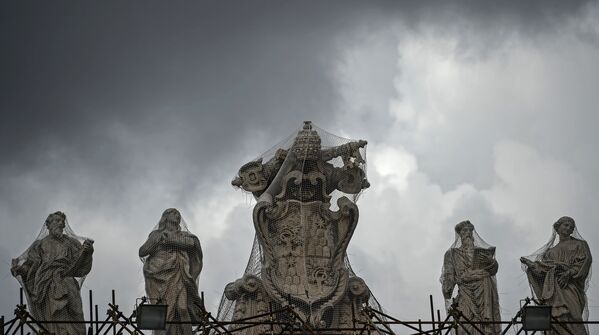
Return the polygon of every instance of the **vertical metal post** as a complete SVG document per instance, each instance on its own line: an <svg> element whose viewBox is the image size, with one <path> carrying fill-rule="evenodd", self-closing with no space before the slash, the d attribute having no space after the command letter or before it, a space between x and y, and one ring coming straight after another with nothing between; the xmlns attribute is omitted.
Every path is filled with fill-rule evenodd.
<svg viewBox="0 0 599 335"><path fill-rule="evenodd" d="M437 309L437 322L441 322L441 316L440 311L441 310ZM438 332L441 333L441 330ZM441 325L438 326L441 327Z"/></svg>
<svg viewBox="0 0 599 335"><path fill-rule="evenodd" d="M4 316L2 316L4 315L0 316L0 335L4 335Z"/></svg>
<svg viewBox="0 0 599 335"><path fill-rule="evenodd" d="M93 320L94 322L93 313L93 294L91 288L89 291L89 321L90 319L89 328L89 332L91 333L93 329Z"/></svg>
<svg viewBox="0 0 599 335"><path fill-rule="evenodd" d="M24 288L20 287L20 303L22 306L24 302L24 298L23 296L24 294L23 289Z"/></svg>
<svg viewBox="0 0 599 335"><path fill-rule="evenodd" d="M96 303L95 308L95 320L98 321L99 319L98 306ZM99 325L96 321L95 326L95 331L96 335L98 333Z"/></svg>
<svg viewBox="0 0 599 335"><path fill-rule="evenodd" d="M113 288L112 293L112 304L116 309L116 302L115 291ZM113 331L113 335L116 335L116 322L115 324L113 319L113 325L112 329Z"/></svg>
<svg viewBox="0 0 599 335"><path fill-rule="evenodd" d="M429 295L430 305L431 316L432 324L432 329L433 331L436 330L435 323L434 309L433 300L433 296L431 295Z"/></svg>
<svg viewBox="0 0 599 335"><path fill-rule="evenodd" d="M20 305L23 305L24 303L24 294L23 287L20 287ZM22 323L20 329L20 334L23 335L24 335L24 326Z"/></svg>

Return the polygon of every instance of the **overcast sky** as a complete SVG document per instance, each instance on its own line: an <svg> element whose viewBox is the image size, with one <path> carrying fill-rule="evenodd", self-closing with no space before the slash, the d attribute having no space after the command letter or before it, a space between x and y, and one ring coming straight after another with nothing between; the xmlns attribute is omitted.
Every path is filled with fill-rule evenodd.
<svg viewBox="0 0 599 335"><path fill-rule="evenodd" d="M429 317L428 297L430 293L442 309L439 279L443 254L453 241L455 223L469 218L485 241L496 246L500 266L497 278L504 320L513 317L519 307L519 300L531 294L517 258L531 253L548 240L554 220L564 215L572 216L595 255L599 250L599 156L597 152L599 116L599 4L591 1L417 1L252 1L36 2L22 1L2 2L0 9L0 209L0 313L10 317L18 298L18 283L9 273L10 262L34 240L49 212L63 210L76 233L95 239L94 266L83 287L94 290L96 303L108 302L113 287L119 303L127 312L144 292L138 249L166 207L179 208L192 231L199 236L205 253L200 285L214 314L225 284L242 276L253 240L252 199L229 184L240 166L291 134L306 119L336 135L368 141L368 176L372 186L359 198L360 220L348 252L354 267L389 313L405 320ZM588 289L590 319L599 321L599 287L595 278Z"/></svg>

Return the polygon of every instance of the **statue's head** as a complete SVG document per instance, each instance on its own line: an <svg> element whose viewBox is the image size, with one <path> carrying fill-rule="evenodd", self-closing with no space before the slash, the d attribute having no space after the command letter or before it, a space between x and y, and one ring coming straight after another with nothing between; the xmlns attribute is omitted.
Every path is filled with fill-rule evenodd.
<svg viewBox="0 0 599 335"><path fill-rule="evenodd" d="M310 160L316 160L320 158L321 142L321 138L315 130L312 130L312 126L311 121L304 121L303 129L299 131L297 135L291 148L291 151L295 153L296 157L300 158L304 158Z"/></svg>
<svg viewBox="0 0 599 335"><path fill-rule="evenodd" d="M51 236L58 237L62 236L64 229L66 225L66 216L62 211L58 211L50 214L46 219L45 224Z"/></svg>
<svg viewBox="0 0 599 335"><path fill-rule="evenodd" d="M181 229L180 225L181 219L181 214L177 209L173 208L169 208L164 211L159 222L159 230L165 230L176 231Z"/></svg>
<svg viewBox="0 0 599 335"><path fill-rule="evenodd" d="M553 224L553 227L557 234L561 236L570 236L573 232L575 228L575 223L574 219L568 216L564 216L560 218Z"/></svg>
<svg viewBox="0 0 599 335"><path fill-rule="evenodd" d="M454 227L455 231L460 237L462 241L463 242L468 241L472 241L473 239L473 235L474 227L472 223L468 220L466 220L459 223Z"/></svg>

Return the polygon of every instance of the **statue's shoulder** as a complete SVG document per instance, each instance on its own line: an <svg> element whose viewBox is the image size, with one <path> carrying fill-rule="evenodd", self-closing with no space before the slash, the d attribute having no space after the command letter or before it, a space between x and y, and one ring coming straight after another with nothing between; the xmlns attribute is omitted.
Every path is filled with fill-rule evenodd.
<svg viewBox="0 0 599 335"><path fill-rule="evenodd" d="M588 244L586 240L579 239L575 238L572 238L574 241L584 249L589 251L590 253L590 249Z"/></svg>
<svg viewBox="0 0 599 335"><path fill-rule="evenodd" d="M194 234L188 231L180 231L179 233L186 237L192 238L198 240L200 239Z"/></svg>
<svg viewBox="0 0 599 335"><path fill-rule="evenodd" d="M459 249L454 247L450 247L445 253L444 256L446 259L449 258L453 257L458 251Z"/></svg>
<svg viewBox="0 0 599 335"><path fill-rule="evenodd" d="M148 237L154 237L161 234L162 232L161 230L157 229L156 230L152 230L148 235Z"/></svg>
<svg viewBox="0 0 599 335"><path fill-rule="evenodd" d="M32 243L29 248L29 250L35 250L39 248L41 246L42 242L47 236L41 239L38 239L32 242Z"/></svg>

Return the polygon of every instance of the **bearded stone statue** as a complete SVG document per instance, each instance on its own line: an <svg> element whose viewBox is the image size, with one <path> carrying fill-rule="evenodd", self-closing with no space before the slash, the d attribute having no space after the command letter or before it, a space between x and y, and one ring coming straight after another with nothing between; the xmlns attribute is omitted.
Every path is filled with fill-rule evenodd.
<svg viewBox="0 0 599 335"><path fill-rule="evenodd" d="M498 264L495 258L495 248L485 243L476 232L473 225L470 221L462 221L455 226L456 237L454 243L445 253L441 281L443 294L447 303L456 302L459 310L471 321L501 321L497 288L495 276L498 270ZM476 326L486 334L492 335L501 333L501 324L479 324ZM471 326L463 323L463 327L457 330L456 334L475 334L479 333ZM452 296L456 285L458 290L457 296L452 300Z"/></svg>
<svg viewBox="0 0 599 335"><path fill-rule="evenodd" d="M48 216L38 237L28 249L18 258L12 261L11 273L20 281L30 306L32 316L39 321L84 321L80 288L86 275L90 272L92 266L93 242L94 241L76 236L68 225L66 215L61 212L55 212ZM47 323L43 326L50 332L55 334L76 335L86 335L85 323Z"/></svg>

